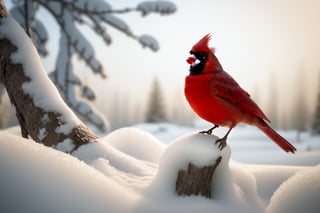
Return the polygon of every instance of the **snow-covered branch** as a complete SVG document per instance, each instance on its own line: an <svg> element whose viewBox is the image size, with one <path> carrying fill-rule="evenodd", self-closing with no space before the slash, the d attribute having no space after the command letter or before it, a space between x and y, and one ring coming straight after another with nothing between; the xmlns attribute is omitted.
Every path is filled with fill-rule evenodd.
<svg viewBox="0 0 320 213"><path fill-rule="evenodd" d="M45 28L43 23L40 20L36 19L36 13L38 9L39 5L36 3L32 4L28 4L28 17L26 17L25 9L24 5L18 5L10 10L11 15L16 19L21 26L25 26L28 25L31 31L32 36L31 37L34 43L38 50L39 54L45 56L49 53L46 47L46 44L48 40L48 34Z"/></svg>
<svg viewBox="0 0 320 213"><path fill-rule="evenodd" d="M176 11L176 7L174 3L167 1L147 1L143 2L138 5L136 10L141 12L143 17L151 13L158 13L162 15L167 15L172 14Z"/></svg>
<svg viewBox="0 0 320 213"><path fill-rule="evenodd" d="M143 47L148 47L154 51L157 51L159 49L159 45L156 39L155 40L152 36L148 35L142 35L138 37L138 40Z"/></svg>
<svg viewBox="0 0 320 213"><path fill-rule="evenodd" d="M9 96L11 103L15 106L16 114L20 124L22 136L27 138L29 136L36 141L52 147L64 147L63 151L70 153L74 151L79 147L90 142L96 141L97 136L88 129L77 117L65 103L59 94L56 88L48 77L42 65L38 54L30 39L19 25L3 8L2 1L0 1L0 38L0 80L5 86ZM68 146L63 145L67 142Z"/></svg>
<svg viewBox="0 0 320 213"><path fill-rule="evenodd" d="M77 1L63 0L28 0L25 6L26 1L14 1L14 6L11 10L12 15L15 17L22 27L29 26L33 32L31 37L40 54L44 56L48 54L48 50L46 48L46 44L48 40L48 34L41 20L36 16L39 7L43 7L53 16L60 28L60 47L56 62L56 68L51 76L65 100L83 119L93 124L102 131L106 131L107 127L107 123L104 117L95 111L89 104L85 103L76 96L76 90L78 86L82 92L82 98L90 101L94 100L95 96L93 90L89 86L84 84L76 74L72 65L71 57L75 54L89 66L91 70L103 78L107 78L101 63L96 57L94 49L89 40L83 33L77 24L89 26L107 45L111 45L112 40L111 36L107 30L107 27L112 27L120 31L129 37L136 40L142 47L146 47L153 51L159 50L159 45L156 39L150 35L136 35L125 21L116 15L135 11L140 13L145 16L151 13L157 13L163 15L170 15L176 11L176 7L173 3L166 1L146 1L139 4L135 8L113 9L109 3L104 0Z"/></svg>
<svg viewBox="0 0 320 213"><path fill-rule="evenodd" d="M174 13L177 9L174 3L173 3L169 1L145 1L141 3L140 3L135 7L128 7L120 9L113 9L110 4L102 0L99 0L95 1L77 1L77 3L65 2L66 8L67 6L70 10L74 10L84 15L89 13L92 14L96 15L117 14L122 14L132 12L137 12L135 11L141 12L141 16L145 16L151 13L158 13L161 15L169 15ZM59 0L53 0L56 1L61 1Z"/></svg>

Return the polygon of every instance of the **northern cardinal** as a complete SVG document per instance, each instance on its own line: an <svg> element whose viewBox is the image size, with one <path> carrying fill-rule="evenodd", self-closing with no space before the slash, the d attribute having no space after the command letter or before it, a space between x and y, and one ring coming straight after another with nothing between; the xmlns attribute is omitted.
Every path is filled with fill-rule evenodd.
<svg viewBox="0 0 320 213"><path fill-rule="evenodd" d="M269 126L267 122L271 122L270 121L245 90L242 89L239 85L228 73L224 71L222 67L214 53L214 49L208 47L208 43L211 38L211 34L207 34L197 43L193 46L190 52L191 56L187 60L190 66L190 73L185 80L185 88L184 90L186 98L194 111L203 119L215 125L208 130L199 133L212 134L212 130L220 126L227 126L229 129L224 137L223 137L215 142L218 143L221 150L226 146L226 140L231 130L239 123L243 123L256 126L268 136L272 140L285 151L294 153L296 148Z"/></svg>

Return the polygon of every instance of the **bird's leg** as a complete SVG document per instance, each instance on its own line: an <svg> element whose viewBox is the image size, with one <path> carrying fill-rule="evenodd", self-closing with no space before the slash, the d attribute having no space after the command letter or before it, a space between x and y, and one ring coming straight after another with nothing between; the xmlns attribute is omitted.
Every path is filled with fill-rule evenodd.
<svg viewBox="0 0 320 213"><path fill-rule="evenodd" d="M201 134L204 134L211 135L213 130L218 127L219 127L219 126L215 124L215 125L211 128L207 130L198 132Z"/></svg>
<svg viewBox="0 0 320 213"><path fill-rule="evenodd" d="M225 136L220 139L216 140L215 144L219 143L218 147L219 147L221 151L227 144L227 142L226 144L227 138L232 129L232 127L230 128L229 129Z"/></svg>

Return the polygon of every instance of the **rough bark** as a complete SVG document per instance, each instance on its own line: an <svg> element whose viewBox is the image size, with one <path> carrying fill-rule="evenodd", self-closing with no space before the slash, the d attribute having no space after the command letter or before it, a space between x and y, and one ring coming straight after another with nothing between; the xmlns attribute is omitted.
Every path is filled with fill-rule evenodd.
<svg viewBox="0 0 320 213"><path fill-rule="evenodd" d="M13 53L17 51L17 47L5 38L0 38L0 81L4 84L10 99L16 110L16 115L20 124L22 136L27 138L29 136L34 140L43 144L54 147L68 138L72 141L73 148L70 150L66 150L66 152L72 152L82 145L91 142L96 141L97 137L91 130L82 124L72 129L72 130L69 134L59 133L56 132L57 127L66 124L61 121L61 114L58 112L51 112L34 105L34 98L24 92L21 85L31 80L26 76L22 65L13 63L10 58ZM9 15L4 5L2 0L0 0L0 19ZM40 136L39 133L41 129L45 130L45 136ZM34 72L40 72L43 70L34 70Z"/></svg>
<svg viewBox="0 0 320 213"><path fill-rule="evenodd" d="M194 165L190 163L189 163L187 171L181 170L178 172L178 176L176 182L176 193L179 195L200 195L209 198L213 197L212 196L212 190L215 186L212 186L212 178L217 167L220 163L223 157L219 157L212 165L210 165L199 168Z"/></svg>
<svg viewBox="0 0 320 213"><path fill-rule="evenodd" d="M8 12L5 6L4 5L3 0L0 0L0 18L4 17L8 15Z"/></svg>

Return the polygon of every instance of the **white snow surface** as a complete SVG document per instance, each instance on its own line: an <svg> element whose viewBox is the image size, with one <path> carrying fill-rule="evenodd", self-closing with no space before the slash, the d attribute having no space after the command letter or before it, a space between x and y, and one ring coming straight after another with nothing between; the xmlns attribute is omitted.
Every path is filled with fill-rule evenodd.
<svg viewBox="0 0 320 213"><path fill-rule="evenodd" d="M201 135L194 129L176 137L177 132L181 127L185 132L188 128L167 124L162 127L161 134L167 133L167 137L175 137L168 145L161 144L157 134L152 135L143 130L134 128L125 128L117 130L102 138L99 142L86 145L79 148L73 156L20 137L17 128L0 131L0 206L1 212L111 212L119 213L124 212L148 213L153 212L247 212L285 213L300 212L316 213L320 208L318 200L320 196L320 161L319 146L313 143L319 143L319 137L309 138L302 143L298 147L298 153L285 160L281 158L274 160L273 164L266 163L271 150L277 154L278 146L266 149L263 141L258 138L256 132L246 128L241 128L233 135L234 141L240 143L246 140L240 137L242 131L246 134L249 141L255 136L257 145L250 148L252 142L246 143L247 151L230 143L222 152L214 144L216 136ZM213 163L220 155L223 159L217 169L213 178L212 194L213 198L209 199L199 196L178 196L175 192L175 182L179 170L186 169L188 164L192 163L200 167ZM255 159L265 164L258 164L250 157L247 164L235 161L233 157L234 153L243 156L247 155L256 150L261 155ZM318 160L317 164L309 159L308 151L299 151L302 146L310 146ZM141 124L138 126L152 129L158 129L160 125ZM296 165L278 165L288 161L293 158ZM280 152L285 156L290 154Z"/></svg>
<svg viewBox="0 0 320 213"><path fill-rule="evenodd" d="M271 199L270 204L265 211L268 213L278 213L289 212L293 213L310 212L315 212L319 211L319 203L320 181L320 166L308 169L304 171L298 173L292 177L278 188ZM287 205L283 205L284 202Z"/></svg>
<svg viewBox="0 0 320 213"><path fill-rule="evenodd" d="M158 163L165 146L162 142L152 135L148 133L137 128L132 128L126 127L128 128L122 128L109 134L106 139L109 144L121 151L138 159ZM148 143L144 143L145 139L149 141Z"/></svg>
<svg viewBox="0 0 320 213"><path fill-rule="evenodd" d="M30 81L25 82L22 86L24 92L34 98L34 104L38 107L43 109L48 112L55 112L61 115L61 121L66 124L59 129L56 130L62 133L68 134L74 127L79 125L81 121L79 120L65 103L54 85L49 78L41 62L38 54L30 39L16 21L10 16L1 19L0 32L0 38L8 38L13 44L17 46L17 51L10 56L13 63L17 63L23 65L26 76L30 78Z"/></svg>

